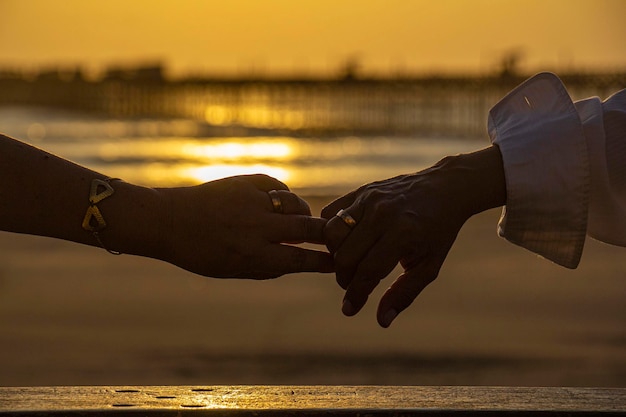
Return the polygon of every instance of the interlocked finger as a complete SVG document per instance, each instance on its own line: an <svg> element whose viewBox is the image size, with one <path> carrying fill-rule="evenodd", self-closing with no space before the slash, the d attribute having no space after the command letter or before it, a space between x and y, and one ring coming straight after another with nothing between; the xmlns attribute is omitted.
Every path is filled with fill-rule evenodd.
<svg viewBox="0 0 626 417"><path fill-rule="evenodd" d="M270 198L274 212L279 213L283 213L282 201L279 195L277 190L269 190L268 194Z"/></svg>
<svg viewBox="0 0 626 417"><path fill-rule="evenodd" d="M271 210L276 213L283 214L294 214L311 215L311 211L307 202L293 193L286 190L271 190L267 192L271 205Z"/></svg>
<svg viewBox="0 0 626 417"><path fill-rule="evenodd" d="M321 218L313 217L306 215L271 215L267 221L264 237L274 243L299 243L306 242L320 244L324 243L324 228L326 224L326 220Z"/></svg>
<svg viewBox="0 0 626 417"><path fill-rule="evenodd" d="M358 208L354 205L346 209L338 209L334 216L330 217L325 231L326 245L331 252L337 251L347 238L357 227L363 213L358 213Z"/></svg>
<svg viewBox="0 0 626 417"><path fill-rule="evenodd" d="M336 216L341 219L344 223L346 225L351 229L353 229L357 224L357 222L348 211L344 209L340 209L337 213Z"/></svg>

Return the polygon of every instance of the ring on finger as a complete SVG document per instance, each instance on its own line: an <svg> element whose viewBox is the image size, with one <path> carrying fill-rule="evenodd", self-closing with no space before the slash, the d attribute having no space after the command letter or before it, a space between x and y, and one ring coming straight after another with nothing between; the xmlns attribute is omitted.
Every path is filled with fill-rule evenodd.
<svg viewBox="0 0 626 417"><path fill-rule="evenodd" d="M357 222L346 210L342 209L341 209L337 212L336 216L340 218L346 225L352 229L356 226Z"/></svg>
<svg viewBox="0 0 626 417"><path fill-rule="evenodd" d="M283 206L279 194L277 190L270 190L268 193L269 197L270 197L273 208L274 213L283 213Z"/></svg>

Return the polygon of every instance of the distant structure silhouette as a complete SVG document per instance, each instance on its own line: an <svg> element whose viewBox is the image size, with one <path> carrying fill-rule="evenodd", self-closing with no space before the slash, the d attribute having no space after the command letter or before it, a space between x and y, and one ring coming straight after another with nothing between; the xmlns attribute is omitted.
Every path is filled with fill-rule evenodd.
<svg viewBox="0 0 626 417"><path fill-rule="evenodd" d="M485 122L489 108L501 97L527 77L518 70L522 52L514 49L502 57L499 71L489 75L449 75L413 76L405 74L386 78L367 77L361 74L358 57L350 57L336 78L295 77L231 78L198 77L170 80L166 77L163 65L159 63L127 68L120 66L110 67L101 79L89 81L80 68L47 70L34 74L12 69L0 70L0 105L44 106L95 113L110 117L180 118L194 120L201 126L295 132L303 134L420 135L466 137L483 137L486 133ZM620 71L591 73L583 72L559 73L574 98L595 95L602 97L626 86L626 69Z"/></svg>

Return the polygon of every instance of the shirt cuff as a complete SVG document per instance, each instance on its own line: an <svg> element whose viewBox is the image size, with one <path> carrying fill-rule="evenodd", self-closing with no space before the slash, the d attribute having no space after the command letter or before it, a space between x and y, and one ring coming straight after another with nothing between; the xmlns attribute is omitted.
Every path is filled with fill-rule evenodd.
<svg viewBox="0 0 626 417"><path fill-rule="evenodd" d="M556 75L549 73L541 73L528 80L511 92L490 110L488 128L491 142L499 146L503 160L507 192L507 201L498 226L498 234L513 243L523 247L565 267L576 268L580 260L586 235L589 192L589 165L585 135L578 113L564 86Z"/></svg>

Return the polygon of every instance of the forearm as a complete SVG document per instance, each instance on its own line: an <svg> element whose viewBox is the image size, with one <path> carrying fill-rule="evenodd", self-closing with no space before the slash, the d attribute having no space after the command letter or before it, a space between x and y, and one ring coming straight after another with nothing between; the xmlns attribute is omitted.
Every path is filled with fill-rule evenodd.
<svg viewBox="0 0 626 417"><path fill-rule="evenodd" d="M106 179L105 175L93 171L13 139L0 135L0 202L0 230L52 237L95 246L100 245L91 233L83 229L82 222L89 204L89 196L92 179ZM160 249L159 228L164 209L161 205L158 191L129 184L122 181L112 181L114 194L97 204L106 222L106 227L99 234L108 249L147 256L154 256Z"/></svg>

